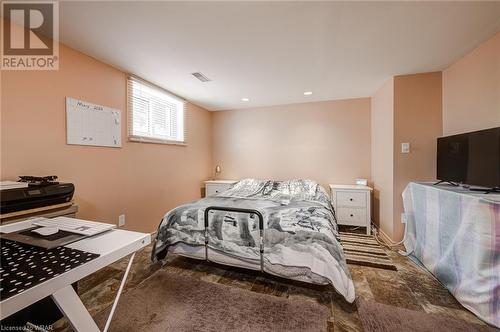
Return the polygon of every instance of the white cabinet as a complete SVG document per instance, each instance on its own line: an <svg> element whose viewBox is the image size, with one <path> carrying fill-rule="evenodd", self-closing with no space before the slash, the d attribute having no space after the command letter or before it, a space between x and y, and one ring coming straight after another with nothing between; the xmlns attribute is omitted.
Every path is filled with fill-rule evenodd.
<svg viewBox="0 0 500 332"><path fill-rule="evenodd" d="M338 224L343 225L366 227L366 232L369 236L371 233L371 194L372 188L360 185L335 185L331 184L330 186L332 198L332 203L335 210Z"/></svg>
<svg viewBox="0 0 500 332"><path fill-rule="evenodd" d="M230 188L233 184L237 182L236 180L207 180L209 181L205 181L205 197L213 196L214 195L222 192Z"/></svg>

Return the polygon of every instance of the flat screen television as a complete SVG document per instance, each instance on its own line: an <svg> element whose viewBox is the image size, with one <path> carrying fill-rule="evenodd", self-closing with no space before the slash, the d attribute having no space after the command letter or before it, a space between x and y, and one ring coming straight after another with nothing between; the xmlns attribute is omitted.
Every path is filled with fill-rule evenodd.
<svg viewBox="0 0 500 332"><path fill-rule="evenodd" d="M440 182L446 182L491 188L500 188L500 127L443 137L437 139L437 177Z"/></svg>

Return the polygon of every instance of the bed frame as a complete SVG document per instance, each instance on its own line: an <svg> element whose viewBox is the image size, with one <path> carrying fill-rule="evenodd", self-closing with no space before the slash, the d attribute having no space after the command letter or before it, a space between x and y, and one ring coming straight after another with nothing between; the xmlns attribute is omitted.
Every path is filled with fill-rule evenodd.
<svg viewBox="0 0 500 332"><path fill-rule="evenodd" d="M260 236L259 238L260 262L260 266L261 272L264 272L264 263L263 259L264 247L264 240L263 236L264 226L264 220L262 214L258 211L254 209L249 209L226 207L214 206L210 206L205 209L204 214L205 238L205 257L206 261L209 261L208 252L208 236L209 216L209 212L212 211L233 212L240 213L247 213L251 215L254 214L258 216L259 222L259 232Z"/></svg>
<svg viewBox="0 0 500 332"><path fill-rule="evenodd" d="M250 215L254 214L258 217L259 221L259 235L260 266L260 272L264 274L270 274L264 270L264 219L262 213L257 210L253 209L238 208L228 207L214 206L210 206L205 209L204 214L205 239L204 243L205 249L205 260L208 262L213 262L209 260L208 248L209 240L208 236L209 216L210 211L232 212L241 213L246 213ZM158 259L155 255L154 249L152 252L152 260L155 261L157 260L162 261L166 258L166 254L168 253L168 248L164 257ZM315 283L313 282L301 281L308 284L326 285L330 283ZM231 264L226 264L214 261L214 263L231 266ZM156 244L156 237L153 244L154 247ZM196 259L202 259L201 257ZM284 277L282 278L289 279Z"/></svg>
<svg viewBox="0 0 500 332"><path fill-rule="evenodd" d="M205 240L205 261L209 262L208 248L209 240L208 236L209 216L209 212L212 211L233 212L240 213L254 214L258 217L259 221L259 235L260 267L260 271L264 273L264 256L263 258L264 250L264 219L262 214L258 210L252 209L237 208L229 207L214 206L210 206L205 209L204 214ZM153 261L157 261L157 257L155 257L155 252L153 249L151 257ZM157 246L156 245L156 237L153 243L153 247ZM166 257L163 257L158 260L162 260Z"/></svg>

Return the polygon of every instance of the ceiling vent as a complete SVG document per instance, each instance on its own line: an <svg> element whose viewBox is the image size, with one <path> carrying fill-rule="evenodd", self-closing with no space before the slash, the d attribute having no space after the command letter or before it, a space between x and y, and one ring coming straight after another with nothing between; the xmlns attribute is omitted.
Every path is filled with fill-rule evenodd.
<svg viewBox="0 0 500 332"><path fill-rule="evenodd" d="M196 72L192 73L192 75L202 82L207 82L211 81L210 79L205 76L205 75L200 72Z"/></svg>

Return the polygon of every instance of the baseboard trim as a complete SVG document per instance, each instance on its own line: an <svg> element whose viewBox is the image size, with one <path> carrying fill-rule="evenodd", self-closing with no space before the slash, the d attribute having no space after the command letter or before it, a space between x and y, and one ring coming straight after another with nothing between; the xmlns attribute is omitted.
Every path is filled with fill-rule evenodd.
<svg viewBox="0 0 500 332"><path fill-rule="evenodd" d="M394 245L397 243L391 239L379 226L374 224L375 229L376 227L377 232L382 240L388 244L389 245Z"/></svg>

